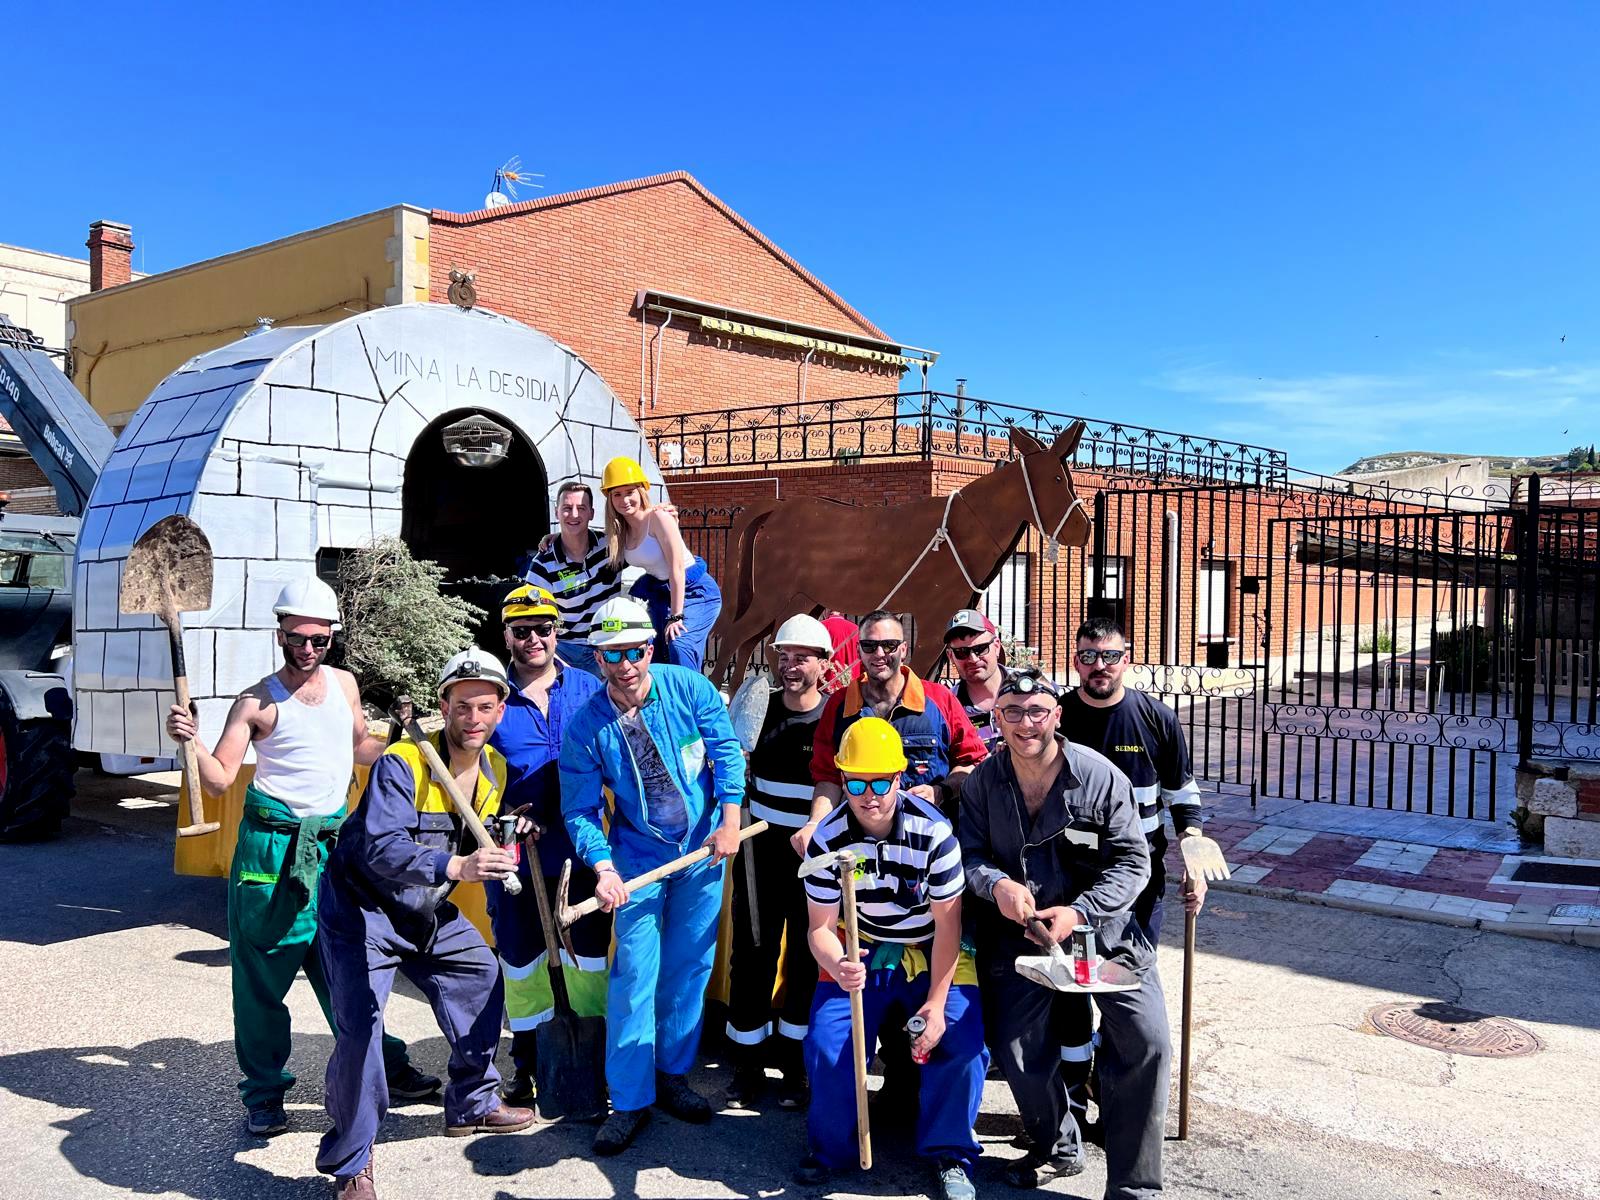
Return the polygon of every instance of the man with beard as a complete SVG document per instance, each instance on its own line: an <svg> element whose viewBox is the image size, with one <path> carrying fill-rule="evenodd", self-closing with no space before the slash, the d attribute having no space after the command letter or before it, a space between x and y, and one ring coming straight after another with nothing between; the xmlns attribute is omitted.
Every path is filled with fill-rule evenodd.
<svg viewBox="0 0 1600 1200"><path fill-rule="evenodd" d="M1087 996L1058 993L1016 974L1015 959L1041 953L1027 922L1036 917L1050 942L1065 942L1079 926L1091 926L1101 955L1141 976L1140 989L1094 995L1101 1019L1100 1080L1107 1167L1106 1200L1144 1200L1162 1193L1162 1147L1171 1050L1164 1001L1155 965L1155 950L1130 908L1149 875L1149 853L1127 780L1103 756L1060 738L1057 690L1048 679L1031 670L1016 673L1004 683L996 706L1005 746L973 772L963 790L958 832L967 885L977 912L977 959L986 1031L1023 1119L1030 1149L1004 1172L1011 1185L1028 1188L1083 1169L1081 1114L1070 1101L1065 1068L1079 1065L1074 1056L1088 1043L1092 1020Z"/></svg>
<svg viewBox="0 0 1600 1200"><path fill-rule="evenodd" d="M302 966L331 1027L333 1023L328 988L316 949L318 882L342 821L355 763L372 764L383 751L385 742L369 735L354 676L323 664L339 621L337 599L328 585L309 575L284 587L274 608L283 666L241 694L232 706L213 752L199 739L194 714L174 704L165 722L170 737L195 746L202 790L215 796L233 786L247 750L254 748L257 768L247 791L230 872L228 916L236 1055L243 1077L239 1085L250 1134L271 1136L288 1129L283 1099L296 1077L286 1069L291 1047L290 1014L283 1000ZM403 1041L384 1035L383 1052L389 1096L399 1102L419 1099L438 1091L440 1080L419 1072L409 1061Z"/></svg>
<svg viewBox="0 0 1600 1200"><path fill-rule="evenodd" d="M490 741L504 756L514 776L502 803L505 810L525 812L538 852L522 857L517 870L525 886L514 896L494 881L486 885L486 897L505 976L507 1014L512 1032L513 1077L503 1096L513 1104L532 1100L536 1070L536 1027L551 1017L554 1002L548 970L548 954L560 954L569 998L578 1016L603 1016L611 922L606 913L591 914L570 927L574 958L561 947L546 947L533 888L542 886L553 896L563 864L576 853L561 818L558 760L563 733L578 710L604 686L593 675L565 665L557 655L562 628L554 598L545 589L523 584L504 597L502 620L512 686L504 716ZM591 876L583 875L571 880L570 900L576 904L592 894Z"/></svg>
<svg viewBox="0 0 1600 1200"><path fill-rule="evenodd" d="M533 1112L501 1103L494 1060L502 1022L504 991L498 960L475 928L447 898L456 882L503 881L517 868L511 850L497 846L470 848L471 835L415 742L408 739L389 748L375 764L363 795L328 863L320 888L320 949L337 1019L335 1047L327 1069L325 1095L331 1126L321 1141L316 1166L336 1179L339 1200L375 1200L372 1148L388 1106L378 1048L382 1014L399 970L426 996L452 1052L444 1101L446 1136L516 1132L532 1124ZM506 784L506 760L487 743L504 713L509 686L499 661L474 646L447 662L437 689L444 728L429 740L482 820L496 815Z"/></svg>
<svg viewBox="0 0 1600 1200"><path fill-rule="evenodd" d="M596 875L595 892L605 912L615 911L616 950L608 985L606 1073L613 1111L593 1140L597 1154L615 1155L632 1143L656 1103L689 1124L710 1121L711 1105L686 1081L698 1046L721 909L724 861L736 853L746 774L743 754L720 695L702 673L688 668L651 664L655 629L645 605L629 597L616 597L598 610L589 638L606 685L572 718L559 758L563 815L579 856ZM711 847L709 859L629 893L624 882L703 846ZM613 793L608 825L605 789Z"/></svg>
<svg viewBox="0 0 1600 1200"><path fill-rule="evenodd" d="M961 609L950 619L943 638L948 659L958 679L955 694L988 752L993 752L1000 739L1000 729L991 716L999 689L1008 674L998 629L988 617L973 609Z"/></svg>
<svg viewBox="0 0 1600 1200"><path fill-rule="evenodd" d="M811 811L813 740L824 702L821 684L830 662L833 638L820 621L799 613L781 624L772 641L781 687L769 697L766 718L749 761L748 803L752 819L766 820L772 828L747 842L742 853L752 856L748 870L735 871L729 1013L726 1034L735 1047L736 1066L727 1101L733 1107L753 1107L765 1085L763 1050L776 1025L783 1084L778 1107L794 1110L805 1105L806 1089L802 1052L817 973L806 943L807 915L806 891L797 874L802 860L790 842L791 833L806 824ZM780 1012L774 1013L773 998L781 946L783 953L784 1001ZM752 910L759 920L760 945L754 940ZM754 875L754 901L748 882Z"/></svg>
<svg viewBox="0 0 1600 1200"><path fill-rule="evenodd" d="M1150 850L1151 876L1134 909L1152 945L1159 943L1166 881L1164 858L1168 843L1160 816L1163 805L1171 809L1174 831L1180 839L1201 834L1202 824L1199 790L1190 769L1189 750L1175 711L1146 693L1124 688L1124 678L1129 662L1129 650L1122 627L1107 618L1091 618L1077 630L1075 656L1082 685L1062 701L1060 728L1071 742L1094 750L1116 765L1129 779ZM1183 875L1185 911L1199 913L1207 889L1204 880Z"/></svg>

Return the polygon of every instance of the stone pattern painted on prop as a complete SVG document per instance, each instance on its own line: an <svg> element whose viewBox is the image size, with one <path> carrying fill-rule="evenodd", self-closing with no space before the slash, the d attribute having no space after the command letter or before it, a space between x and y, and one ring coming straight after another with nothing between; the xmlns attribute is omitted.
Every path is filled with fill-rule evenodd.
<svg viewBox="0 0 1600 1200"><path fill-rule="evenodd" d="M562 480L579 476L597 490L605 460L620 454L640 459L658 497L665 494L644 437L605 383L569 349L505 318L434 305L414 305L376 310L323 329L307 329L298 346L281 341L272 361L205 367L206 355L164 382L126 429L91 500L80 549L75 636L79 712L74 745L103 752L164 755L173 752L160 723L171 696L171 665L165 639L150 618L119 615L116 590L129 545L151 522L171 512L185 512L205 530L214 551L213 608L185 617L185 655L204 740L214 742L234 696L277 666L272 604L284 583L314 570L319 549L356 547L401 530L404 467L417 437L447 413L473 408L515 426L540 453L551 495ZM238 354L237 345L215 352L219 359Z"/></svg>

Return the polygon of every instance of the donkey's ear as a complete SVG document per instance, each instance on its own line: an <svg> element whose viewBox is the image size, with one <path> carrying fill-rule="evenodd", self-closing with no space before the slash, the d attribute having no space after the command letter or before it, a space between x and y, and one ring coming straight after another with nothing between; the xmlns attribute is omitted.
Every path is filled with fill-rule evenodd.
<svg viewBox="0 0 1600 1200"><path fill-rule="evenodd" d="M1019 426L1013 425L1009 431L1009 440L1014 450L1020 455L1039 452L1043 450L1043 446L1036 437Z"/></svg>
<svg viewBox="0 0 1600 1200"><path fill-rule="evenodd" d="M1077 420L1057 436L1051 447L1051 454L1064 462L1075 453L1086 427L1085 422L1081 420Z"/></svg>

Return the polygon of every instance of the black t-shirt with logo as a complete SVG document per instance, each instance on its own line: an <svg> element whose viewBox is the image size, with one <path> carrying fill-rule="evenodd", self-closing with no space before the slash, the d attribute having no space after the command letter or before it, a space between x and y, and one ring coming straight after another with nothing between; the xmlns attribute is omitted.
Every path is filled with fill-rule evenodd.
<svg viewBox="0 0 1600 1200"><path fill-rule="evenodd" d="M765 721L749 761L749 802L752 816L786 828L799 828L809 820L814 787L811 771L814 735L826 700L824 695L810 711L798 712L790 710L783 700L781 690L775 689L770 696Z"/></svg>

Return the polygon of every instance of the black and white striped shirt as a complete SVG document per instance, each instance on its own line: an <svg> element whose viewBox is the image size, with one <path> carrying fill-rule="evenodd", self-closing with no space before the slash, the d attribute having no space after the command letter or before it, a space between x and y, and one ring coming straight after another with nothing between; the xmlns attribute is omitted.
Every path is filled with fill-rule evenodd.
<svg viewBox="0 0 1600 1200"><path fill-rule="evenodd" d="M901 791L892 827L882 840L868 836L845 800L819 824L806 852L809 859L849 849L856 855L856 900L861 935L875 942L920 943L934 936L931 903L958 897L964 886L960 849L950 823L935 807L919 797ZM840 904L842 892L836 872L824 871L805 878L807 899L818 904Z"/></svg>
<svg viewBox="0 0 1600 1200"><path fill-rule="evenodd" d="M598 532L589 530L590 550L580 564L567 558L559 531L554 535L548 548L535 554L524 577L525 582L548 589L554 598L561 618L560 637L564 640L587 638L596 611L604 602L622 593L620 575L613 572L609 564L606 541Z"/></svg>

